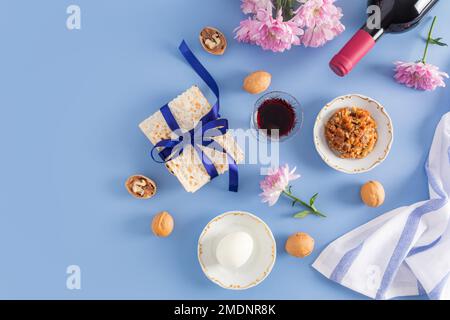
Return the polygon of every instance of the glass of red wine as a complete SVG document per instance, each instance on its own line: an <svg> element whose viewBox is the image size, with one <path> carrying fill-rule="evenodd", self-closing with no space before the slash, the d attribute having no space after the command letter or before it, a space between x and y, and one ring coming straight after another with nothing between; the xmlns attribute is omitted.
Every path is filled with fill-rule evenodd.
<svg viewBox="0 0 450 320"><path fill-rule="evenodd" d="M284 141L293 136L301 129L303 122L303 111L301 110L299 102L292 96L286 93L278 91L274 91L263 95L255 104L255 108L252 117L252 128L256 130L258 139L268 139L274 141Z"/></svg>

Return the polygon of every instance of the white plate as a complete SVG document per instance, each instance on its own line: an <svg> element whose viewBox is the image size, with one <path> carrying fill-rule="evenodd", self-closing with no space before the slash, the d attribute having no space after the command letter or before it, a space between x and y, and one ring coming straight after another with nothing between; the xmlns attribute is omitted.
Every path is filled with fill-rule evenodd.
<svg viewBox="0 0 450 320"><path fill-rule="evenodd" d="M258 217L247 212L237 211L232 211L220 215L209 222L204 229L199 239L198 246L198 258L202 269L208 279L220 286L227 289L236 290L244 290L250 288L259 284L269 275L274 265L276 258L276 243L272 233L268 226ZM234 270L227 269L219 264L215 254L218 243L225 236L231 233L239 231L247 232L254 239L254 249L252 254L246 264L239 268Z"/></svg>
<svg viewBox="0 0 450 320"><path fill-rule="evenodd" d="M339 171L351 174L361 173L370 171L385 160L389 153L394 139L394 132L392 122L384 107L378 102L368 97L357 94L352 94L339 97L335 99L324 107L320 112L316 120L314 128L314 140L316 149L324 161L331 167ZM347 107L356 107L368 110L371 114L377 124L378 140L373 151L366 158L360 159L343 159L337 156L329 147L325 137L325 128L326 124L333 114L338 110Z"/></svg>

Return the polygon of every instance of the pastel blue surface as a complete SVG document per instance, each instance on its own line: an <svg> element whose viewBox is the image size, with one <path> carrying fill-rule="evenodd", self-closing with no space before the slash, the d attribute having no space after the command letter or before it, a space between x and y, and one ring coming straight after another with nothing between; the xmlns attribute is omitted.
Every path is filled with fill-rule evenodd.
<svg viewBox="0 0 450 320"><path fill-rule="evenodd" d="M365 1L341 0L337 2L343 9L347 32L320 49L297 47L283 54L264 52L258 47L240 44L233 40L233 30L244 17L236 0L184 1L106 0L46 1L0 0L0 107L1 164L0 207L0 298L49 298L72 299L84 298L191 299L361 299L365 298L326 279L310 266L323 248L334 239L381 214L394 208L427 199L428 192L424 166L436 124L450 106L449 89L439 89L433 93L418 92L396 84L393 80L392 62L398 59L412 61L421 57L431 15L416 29L406 34L386 36L355 70L345 79L337 78L327 66L329 60L364 21ZM151 145L137 127L138 123L193 84L206 88L176 50L183 38L218 81L222 95L222 113L234 128L247 128L256 97L241 91L242 78L251 71L265 69L273 74L272 90L288 91L299 99L305 112L304 127L297 137L281 145L281 161L298 167L303 179L294 182L294 190L304 198L320 191L318 206L330 217L293 220L290 202L282 201L272 209L261 203L259 197L259 165L240 166L241 184L239 194L227 192L228 176L220 177L194 194L188 194L163 166L152 162L149 156ZM385 105L395 125L395 140L389 159L370 173L352 176L337 172L326 166L315 151L312 139L313 122L322 106L337 96L348 93L360 93L375 98ZM205 279L197 260L197 240L205 224L216 215L234 209L246 210L256 214L268 223L277 239L278 259L270 276L259 286L243 292L226 291ZM129 196L123 185L126 177L141 172L156 180L159 187L157 197L148 201L138 201ZM223 57L210 56L202 50L198 41L198 32L207 24L221 29L229 39L228 50ZM308 232L316 239L316 249L310 257L300 260L288 256L283 249L286 238L296 231ZM360 185L371 178L384 183L387 195L385 204L379 209L369 209L362 205L359 196ZM158 239L151 234L149 227L153 214L166 209L175 216L176 228L171 238ZM440 15L434 34L450 41L450 2L442 0L432 14ZM73 3L81 6L82 30L69 31L66 27L66 7ZM79 264L82 272L82 290L67 290L66 285L66 267ZM450 72L449 48L432 47L428 61Z"/></svg>

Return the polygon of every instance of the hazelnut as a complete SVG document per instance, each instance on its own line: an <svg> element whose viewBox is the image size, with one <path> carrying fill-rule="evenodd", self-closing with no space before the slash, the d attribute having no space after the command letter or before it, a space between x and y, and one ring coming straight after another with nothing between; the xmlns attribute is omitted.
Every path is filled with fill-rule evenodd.
<svg viewBox="0 0 450 320"><path fill-rule="evenodd" d="M243 89L251 94L258 94L263 92L267 90L269 87L271 83L271 74L265 71L257 71L248 75L244 80L243 85Z"/></svg>
<svg viewBox="0 0 450 320"><path fill-rule="evenodd" d="M225 51L227 46L227 42L224 34L217 29L212 27L205 27L200 33L199 38L203 48L209 53L216 55L223 55Z"/></svg>
<svg viewBox="0 0 450 320"><path fill-rule="evenodd" d="M156 183L152 180L142 175L133 175L126 180L125 186L129 193L133 196L139 199L148 199L152 197L156 194Z"/></svg>
<svg viewBox="0 0 450 320"><path fill-rule="evenodd" d="M172 233L174 226L174 220L172 216L167 212L163 211L154 216L151 226L152 231L156 236L161 237L167 237Z"/></svg>
<svg viewBox="0 0 450 320"><path fill-rule="evenodd" d="M301 232L292 235L289 237L285 245L285 249L287 253L295 257L303 258L311 254L314 248L314 240L311 236L306 233Z"/></svg>
<svg viewBox="0 0 450 320"><path fill-rule="evenodd" d="M385 191L382 184L380 182L376 181L370 181L365 184L362 187L360 192L362 200L367 206L372 207L378 207L382 205L384 203L385 199Z"/></svg>

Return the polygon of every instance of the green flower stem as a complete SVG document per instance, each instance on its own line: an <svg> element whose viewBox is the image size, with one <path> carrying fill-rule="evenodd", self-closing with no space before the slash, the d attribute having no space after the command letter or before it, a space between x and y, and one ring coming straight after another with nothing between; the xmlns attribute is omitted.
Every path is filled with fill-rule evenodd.
<svg viewBox="0 0 450 320"><path fill-rule="evenodd" d="M275 14L275 16L278 12L282 7L282 0L276 0L275 9L276 10Z"/></svg>
<svg viewBox="0 0 450 320"><path fill-rule="evenodd" d="M421 61L422 63L426 64L426 59L428 52L429 45L431 41L432 37L433 30L437 19L437 16L435 16L432 22L432 24L429 31L427 40L424 52L423 57Z"/></svg>
<svg viewBox="0 0 450 320"><path fill-rule="evenodd" d="M313 214L318 216L321 217L327 217L316 209L314 205L310 205L298 198L293 195L288 191L283 191L283 194L297 203L299 203L310 210Z"/></svg>
<svg viewBox="0 0 450 320"><path fill-rule="evenodd" d="M284 12L285 20L286 21L288 21L292 19L293 15L293 7L292 0L286 0L285 9L285 14Z"/></svg>
<svg viewBox="0 0 450 320"><path fill-rule="evenodd" d="M276 9L275 16L279 15L278 14L279 10L282 10L284 21L290 21L288 20L292 19L293 13L293 3L292 5L293 0L276 0L275 5L275 11Z"/></svg>

